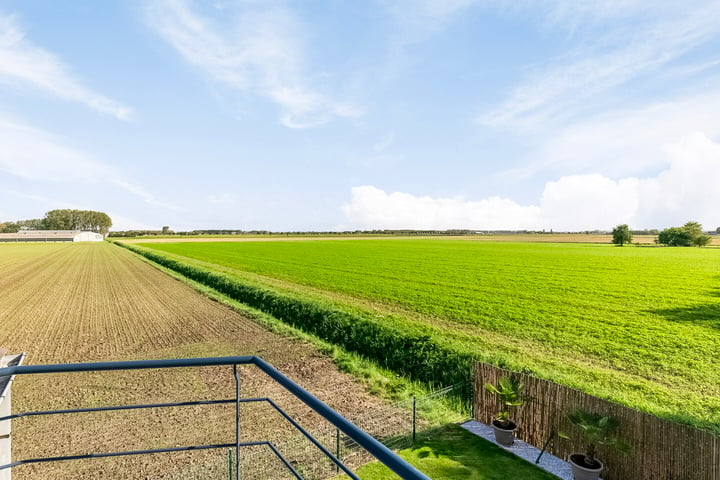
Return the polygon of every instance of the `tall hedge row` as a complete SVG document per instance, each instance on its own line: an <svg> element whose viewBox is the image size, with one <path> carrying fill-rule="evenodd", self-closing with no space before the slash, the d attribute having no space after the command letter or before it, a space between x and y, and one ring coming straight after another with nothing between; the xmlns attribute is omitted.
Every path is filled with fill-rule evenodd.
<svg viewBox="0 0 720 480"><path fill-rule="evenodd" d="M190 279L210 287L235 300L264 312L291 325L350 351L355 352L373 360L384 367L417 380L433 384L447 385L468 382L470 373L471 355L436 343L428 331L418 326L402 326L388 319L377 320L370 315L345 311L326 303L244 283L238 279L169 258L156 252L122 243L117 244Z"/></svg>

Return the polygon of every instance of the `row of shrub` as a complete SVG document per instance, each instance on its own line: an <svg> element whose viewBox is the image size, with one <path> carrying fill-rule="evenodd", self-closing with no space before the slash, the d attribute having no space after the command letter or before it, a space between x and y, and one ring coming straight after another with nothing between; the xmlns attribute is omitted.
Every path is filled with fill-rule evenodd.
<svg viewBox="0 0 720 480"><path fill-rule="evenodd" d="M383 367L413 379L435 385L450 385L468 382L470 375L471 355L437 343L427 329L413 325L401 325L389 318L376 319L370 314L346 311L337 306L314 299L302 297L243 282L239 279L207 269L170 258L151 250L122 243L117 244L192 280L207 286L237 301L264 312L284 322L345 349L359 354L374 361Z"/></svg>

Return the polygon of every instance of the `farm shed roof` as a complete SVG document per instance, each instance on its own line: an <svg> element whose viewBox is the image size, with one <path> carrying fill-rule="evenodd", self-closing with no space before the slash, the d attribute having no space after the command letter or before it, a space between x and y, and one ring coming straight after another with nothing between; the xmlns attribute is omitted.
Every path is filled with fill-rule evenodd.
<svg viewBox="0 0 720 480"><path fill-rule="evenodd" d="M0 234L0 239L14 239L27 240L43 238L52 239L67 239L71 240L81 232L78 230L22 230L16 233L10 233Z"/></svg>

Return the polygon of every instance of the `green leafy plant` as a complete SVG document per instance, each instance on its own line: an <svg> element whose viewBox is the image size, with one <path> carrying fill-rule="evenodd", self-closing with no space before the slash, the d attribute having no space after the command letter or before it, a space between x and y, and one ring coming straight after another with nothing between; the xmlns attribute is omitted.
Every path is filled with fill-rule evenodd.
<svg viewBox="0 0 720 480"><path fill-rule="evenodd" d="M631 446L622 440L617 435L617 431L620 425L620 421L616 417L606 416L580 409L568 414L568 418L572 424L579 428L581 433L581 438L585 443L584 466L591 468L596 468L599 464L596 458L597 450L597 446L607 446L626 454L630 452ZM565 433L560 432L558 436L568 439L571 437Z"/></svg>
<svg viewBox="0 0 720 480"><path fill-rule="evenodd" d="M487 384L485 386L486 390L497 397L500 407L500 411L493 417L501 428L509 428L512 422L510 418L510 414L511 410L523 404L525 400L524 391L524 386L516 375L511 377L501 377L498 381L497 385Z"/></svg>

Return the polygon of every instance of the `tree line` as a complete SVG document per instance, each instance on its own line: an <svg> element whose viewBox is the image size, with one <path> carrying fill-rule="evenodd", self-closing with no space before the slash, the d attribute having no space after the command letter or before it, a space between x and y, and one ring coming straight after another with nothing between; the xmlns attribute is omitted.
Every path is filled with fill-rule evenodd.
<svg viewBox="0 0 720 480"><path fill-rule="evenodd" d="M15 233L21 230L75 230L90 231L106 235L112 225L112 220L106 213L97 211L87 210L63 209L48 211L42 219L36 219L20 220L16 222L10 222L0 223L0 233Z"/></svg>
<svg viewBox="0 0 720 480"><path fill-rule="evenodd" d="M711 235L703 233L702 225L696 222L688 222L681 227L671 227L661 231L657 235L656 243L669 246L696 246L700 247L709 245L712 239ZM633 232L629 228L627 224L623 224L615 227L612 232L612 243L622 246L626 243L632 243ZM720 226L715 232L720 233Z"/></svg>

